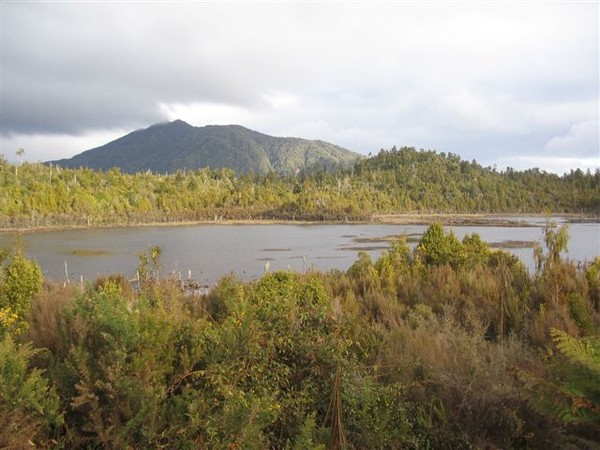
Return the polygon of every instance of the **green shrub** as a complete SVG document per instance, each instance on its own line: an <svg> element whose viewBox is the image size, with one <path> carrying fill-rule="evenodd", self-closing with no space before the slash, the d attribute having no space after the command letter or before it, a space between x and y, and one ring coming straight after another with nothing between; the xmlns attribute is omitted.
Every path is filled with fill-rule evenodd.
<svg viewBox="0 0 600 450"><path fill-rule="evenodd" d="M399 384L386 385L378 382L369 376L360 376L356 373L345 379L343 385L343 403L344 417L348 438L354 448L363 449L385 449L416 448L417 441L413 432L409 412L413 408L406 399L404 388Z"/></svg>
<svg viewBox="0 0 600 450"><path fill-rule="evenodd" d="M416 248L416 253L425 265L436 265L436 266L448 264L455 268L463 263L466 256L464 248L462 244L456 237L453 232L446 234L442 225L438 223L433 223L426 231L419 242Z"/></svg>
<svg viewBox="0 0 600 450"><path fill-rule="evenodd" d="M318 276L302 276L289 272L276 272L266 275L253 285L245 297L234 303L225 298L221 300L230 306L229 313L222 321L205 330L207 354L204 366L205 372L200 385L205 398L214 398L209 410L202 409L211 419L204 434L204 442L222 445L226 442L240 444L242 439L246 448L269 446L279 448L294 442L305 430L307 417L314 413L322 420L331 390L331 378L334 368L342 356L345 344L336 331L336 325L332 317L330 301ZM229 295L236 296L240 293L235 289L228 289Z"/></svg>
<svg viewBox="0 0 600 450"><path fill-rule="evenodd" d="M586 277L590 294L591 303L596 311L600 311L600 256L598 256L588 267L586 270Z"/></svg>
<svg viewBox="0 0 600 450"><path fill-rule="evenodd" d="M582 332L585 334L593 333L595 328L593 318L593 311L590 305L588 305L583 297L577 293L570 293L566 295L566 300L570 315Z"/></svg>
<svg viewBox="0 0 600 450"><path fill-rule="evenodd" d="M199 343L192 336L199 333L193 322L184 321L181 315L175 315L154 297L150 302L141 297L134 300L123 296L119 283L106 280L95 290L90 289L77 297L71 310L66 312L62 346L69 350L65 356L58 355L52 370L66 409L66 422L72 431L69 437L69 445L114 447L153 447L162 442L169 431L180 425L169 416L173 394L177 393L174 387L180 385L197 360ZM182 412L174 417L185 420Z"/></svg>
<svg viewBox="0 0 600 450"><path fill-rule="evenodd" d="M62 417L59 405L59 399L55 390L43 376L42 370L31 368L32 359L39 351L34 349L28 344L17 344L8 333L0 341L0 448L24 448L28 446L40 445L44 446L50 442L58 428L62 423Z"/></svg>
<svg viewBox="0 0 600 450"><path fill-rule="evenodd" d="M16 249L11 252L6 260L0 262L2 265L0 273L0 334L4 331L11 328L19 328L24 325L32 301L41 289L43 281L41 270L39 266L36 262L26 258L20 249Z"/></svg>

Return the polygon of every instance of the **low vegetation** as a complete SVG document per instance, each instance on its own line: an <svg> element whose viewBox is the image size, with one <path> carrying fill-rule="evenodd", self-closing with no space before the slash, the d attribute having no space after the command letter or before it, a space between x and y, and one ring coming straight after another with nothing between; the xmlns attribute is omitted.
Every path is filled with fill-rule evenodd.
<svg viewBox="0 0 600 450"><path fill-rule="evenodd" d="M306 170L297 175L249 174L237 176L232 169L212 170L206 168L169 174L146 173L126 174L115 168L105 172L86 169L66 169L38 164L26 164L16 167L0 159L0 228L31 228L42 227L128 225L163 222L272 219L287 220L369 220L375 215L414 213L565 213L600 214L600 170L585 173L577 170L563 176L545 173L536 169L520 172L509 169L501 173L492 168L485 168L476 163L461 160L457 155L415 150L411 148L393 149L369 158L360 160L350 169L327 171L323 169Z"/></svg>
<svg viewBox="0 0 600 450"><path fill-rule="evenodd" d="M374 262L363 252L347 272L269 273L249 284L227 275L208 294L202 296L181 292L176 281L159 277L160 247L140 255L140 279L134 290L123 275L108 276L86 285L58 285L41 279L37 266L16 250L3 258L0 282L0 447L83 448L331 449L466 448L593 448L600 443L600 261L578 266L560 257L567 230L547 227L545 248L538 250L538 270L530 275L519 260L505 252L492 250L474 234L461 240L434 223L412 252L400 238Z"/></svg>

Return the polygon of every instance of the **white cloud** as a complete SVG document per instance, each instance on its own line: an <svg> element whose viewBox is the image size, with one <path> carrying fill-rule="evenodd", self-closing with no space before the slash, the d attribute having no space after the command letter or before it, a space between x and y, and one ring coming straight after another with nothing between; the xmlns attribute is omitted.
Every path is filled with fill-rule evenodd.
<svg viewBox="0 0 600 450"><path fill-rule="evenodd" d="M515 128L514 103L505 96L472 91L464 89L459 89L448 93L443 97L439 101L432 109L435 118L446 127L459 130L464 133L482 131L486 132L495 131L507 131Z"/></svg>
<svg viewBox="0 0 600 450"><path fill-rule="evenodd" d="M26 150L22 159L31 162L41 162L69 158L85 150L97 147L116 139L134 130L131 129L113 129L111 130L98 130L86 133L85 135L77 136L65 134L35 134L13 135L1 138L0 147L3 155L9 162L15 162L19 159L16 155L16 151L20 148Z"/></svg>
<svg viewBox="0 0 600 450"><path fill-rule="evenodd" d="M585 122L589 120L593 117L598 117L600 106L598 96L594 98L579 100L573 100L569 99L561 101L551 101L539 102L523 105L524 117L528 122L537 127L546 127L550 129L560 130L573 123Z"/></svg>
<svg viewBox="0 0 600 450"><path fill-rule="evenodd" d="M220 125L245 124L252 115L250 111L240 106L206 102L198 103L162 103L158 106L169 122L178 119L183 120L193 125Z"/></svg>
<svg viewBox="0 0 600 450"><path fill-rule="evenodd" d="M557 155L593 155L597 160L600 159L600 145L599 138L600 128L598 120L588 120L583 122L577 123L571 126L567 134L554 137L546 144L545 149L550 153Z"/></svg>
<svg viewBox="0 0 600 450"><path fill-rule="evenodd" d="M547 172L554 173L561 175L568 173L573 169L578 168L584 170L589 170L593 172L600 168L600 156L596 157L566 157L530 155L523 155L525 156L505 157L497 158L494 163L500 168L512 167L513 169L520 170L536 167Z"/></svg>
<svg viewBox="0 0 600 450"><path fill-rule="evenodd" d="M280 92L271 92L262 95L267 104L276 109L282 108L284 107L288 108L298 104L300 100L298 96L290 93Z"/></svg>

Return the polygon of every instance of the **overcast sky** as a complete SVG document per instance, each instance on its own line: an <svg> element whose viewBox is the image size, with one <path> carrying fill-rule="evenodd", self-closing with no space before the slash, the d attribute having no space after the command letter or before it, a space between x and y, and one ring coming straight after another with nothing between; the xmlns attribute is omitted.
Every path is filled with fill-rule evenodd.
<svg viewBox="0 0 600 450"><path fill-rule="evenodd" d="M267 134L325 140L364 154L403 145L454 153L487 166L523 168L536 167L561 174L573 168L600 168L599 131L599 2L576 2L297 2L162 3L158 2L1 2L2 151L8 160L17 161L16 151L22 146L25 160L40 161L69 157L155 123L181 119L193 125L238 124Z"/></svg>

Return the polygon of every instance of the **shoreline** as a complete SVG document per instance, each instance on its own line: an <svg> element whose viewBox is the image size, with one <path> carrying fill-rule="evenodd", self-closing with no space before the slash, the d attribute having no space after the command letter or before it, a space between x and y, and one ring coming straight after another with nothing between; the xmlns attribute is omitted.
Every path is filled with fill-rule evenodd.
<svg viewBox="0 0 600 450"><path fill-rule="evenodd" d="M600 222L600 216L587 214L563 213L544 214L536 213L463 213L458 214L446 213L425 213L423 214L402 214L380 215L373 216L378 223L391 224L422 225L427 225L435 222L439 222L446 226L487 226L518 227L539 226L539 221L545 222L549 219L564 219L564 223L596 223ZM532 223L531 219L535 219L537 223Z"/></svg>
<svg viewBox="0 0 600 450"><path fill-rule="evenodd" d="M600 221L600 216L581 214L555 214L551 215L531 213L498 214L494 213L476 213L468 214L432 213L414 214L399 214L373 215L369 219L359 220L305 220L267 219L231 219L195 221L150 222L131 224L83 225L68 225L46 226L19 228L18 227L0 228L0 235L5 234L36 233L84 230L159 227L179 227L203 225L241 225L342 225L357 224L416 225L428 225L438 222L445 226L479 226L526 227L539 226L539 223L532 223L529 219L563 218L567 224L574 222L582 223L589 222L595 223Z"/></svg>

